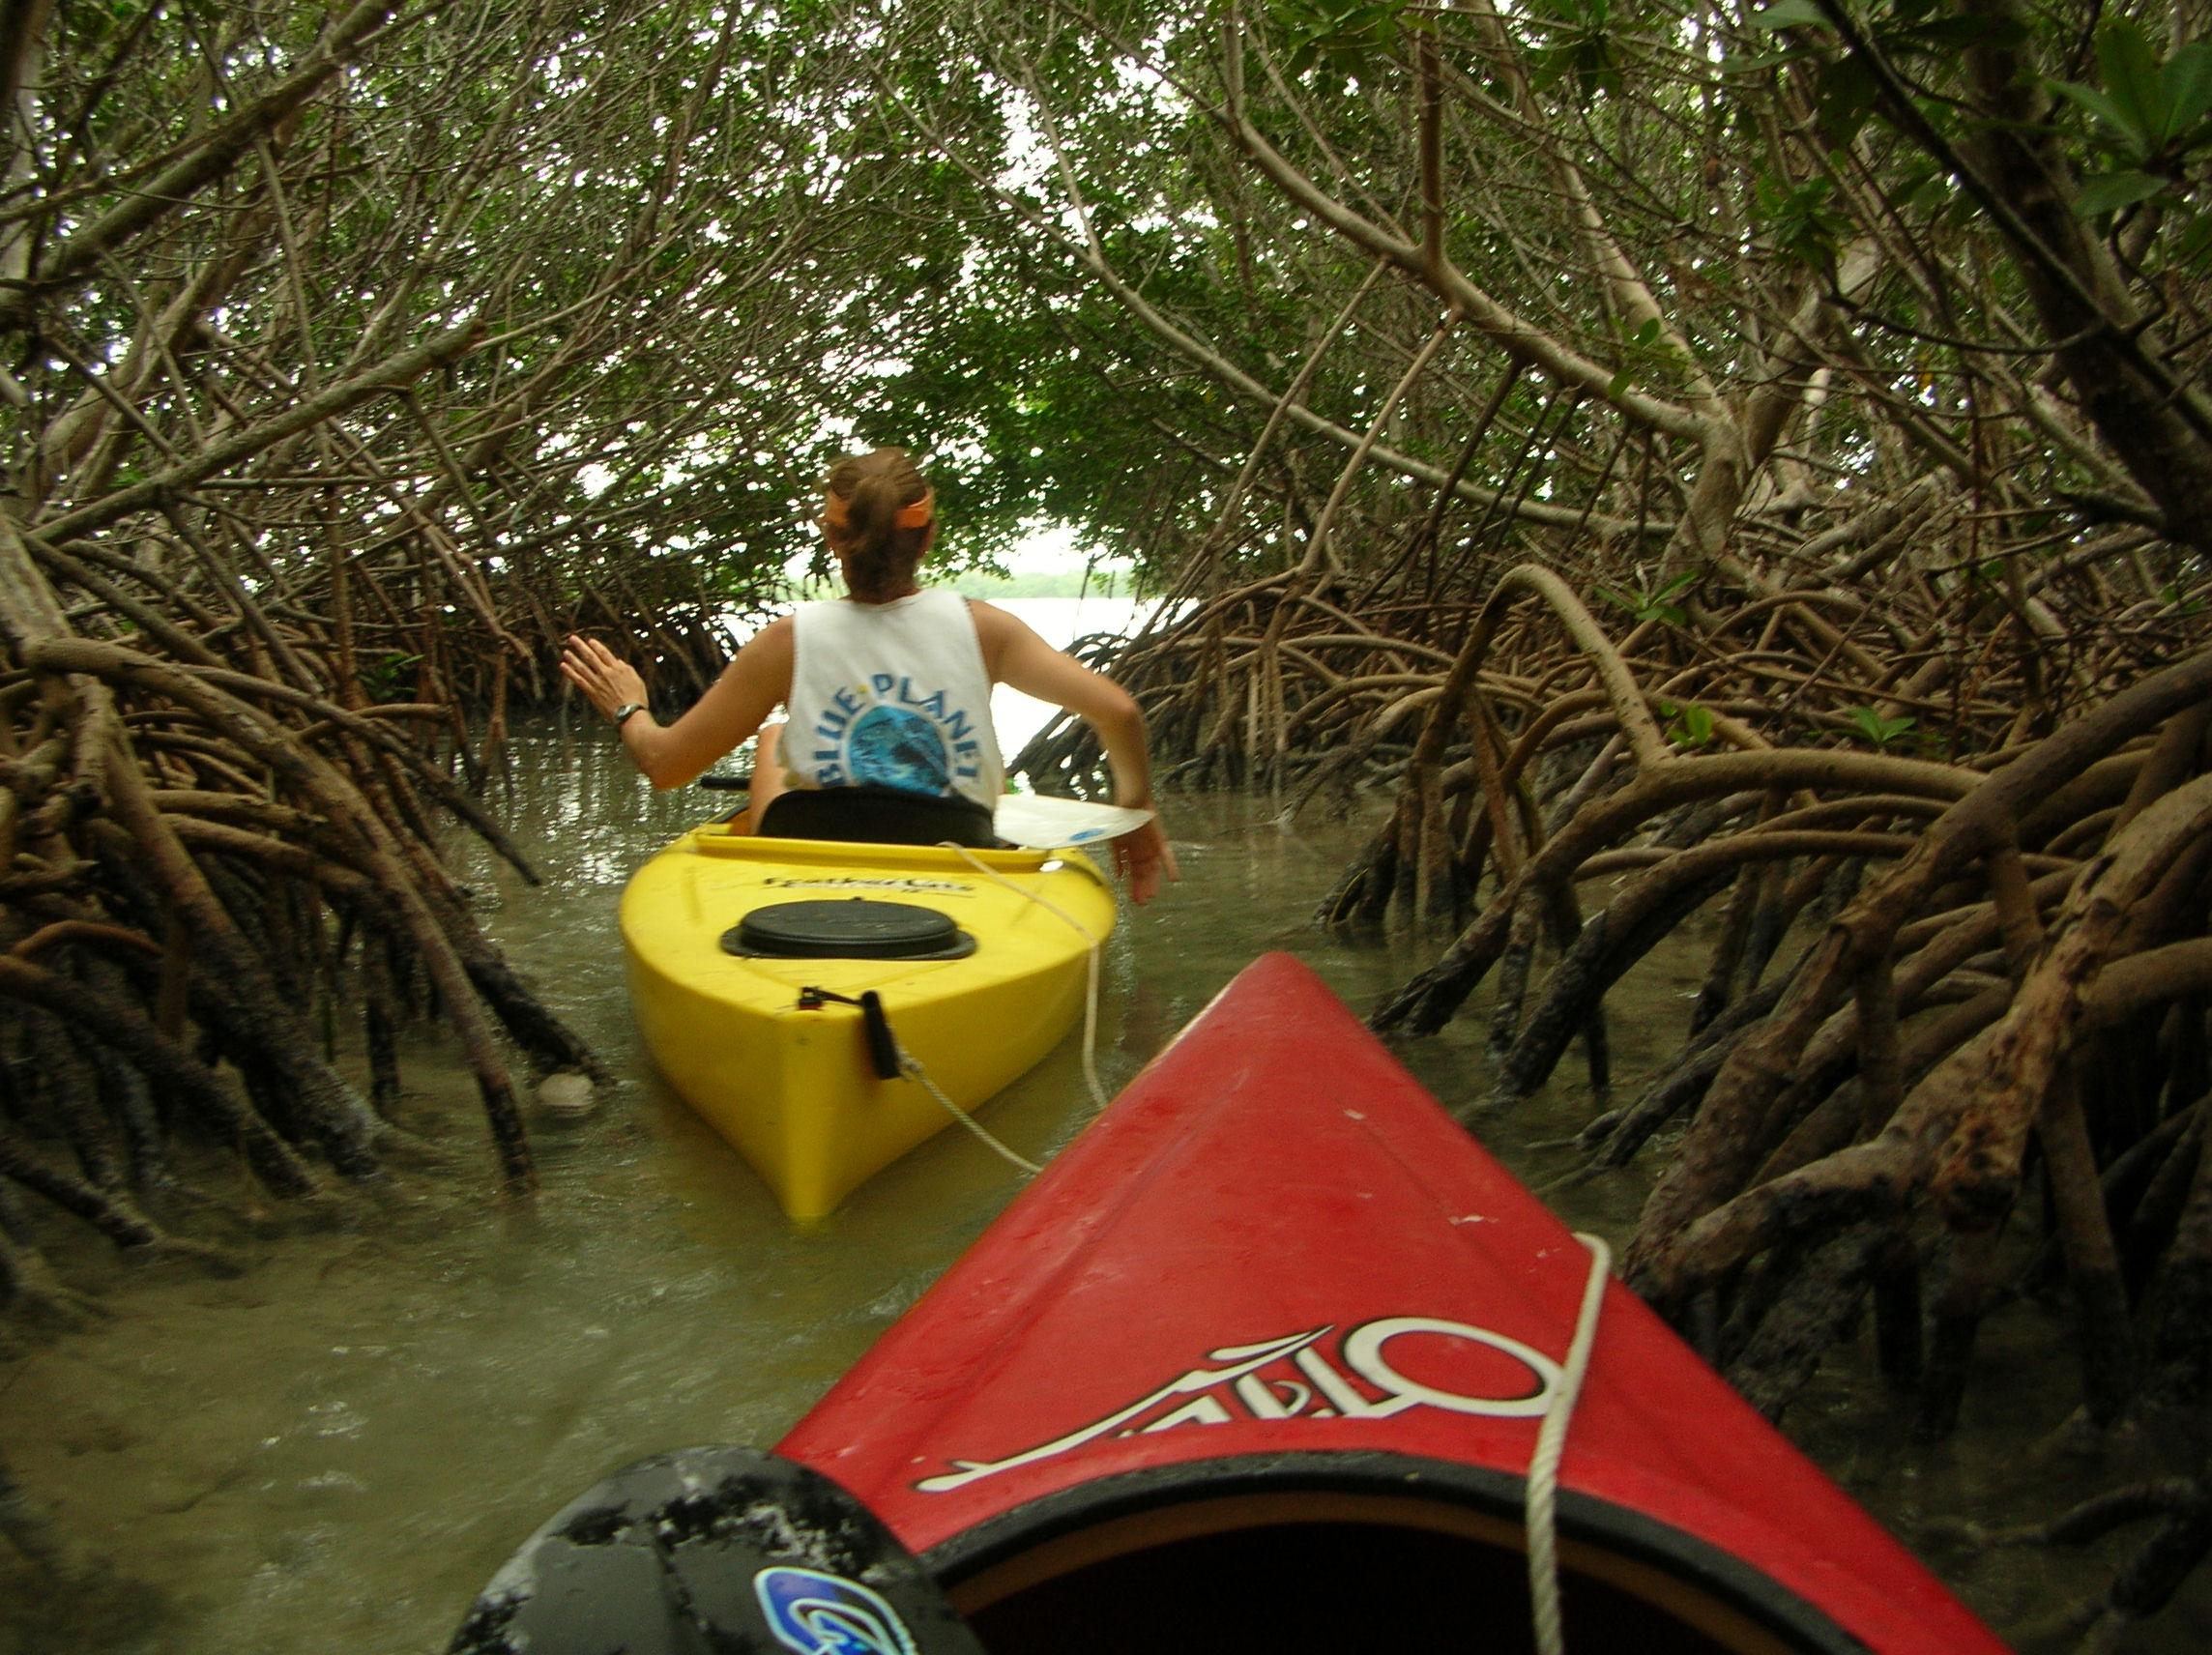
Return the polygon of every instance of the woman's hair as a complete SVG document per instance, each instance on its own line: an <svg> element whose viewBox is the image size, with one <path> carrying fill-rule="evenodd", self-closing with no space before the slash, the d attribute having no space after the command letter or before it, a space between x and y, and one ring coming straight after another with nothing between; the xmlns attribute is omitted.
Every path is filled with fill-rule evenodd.
<svg viewBox="0 0 2212 1655"><path fill-rule="evenodd" d="M930 488L903 449L885 448L840 460L829 473L825 489L834 500L823 526L835 548L844 555L848 584L855 597L879 601L897 594L910 583L930 539L934 508Z"/></svg>

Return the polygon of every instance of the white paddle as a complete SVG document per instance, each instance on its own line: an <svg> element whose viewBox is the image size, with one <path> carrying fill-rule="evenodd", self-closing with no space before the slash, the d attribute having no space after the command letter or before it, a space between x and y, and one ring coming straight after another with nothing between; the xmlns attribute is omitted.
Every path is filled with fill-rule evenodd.
<svg viewBox="0 0 2212 1655"><path fill-rule="evenodd" d="M1062 798L1025 794L1006 794L998 800L994 820L999 838L1021 847L1045 850L1083 846L1117 837L1142 826L1153 812Z"/></svg>

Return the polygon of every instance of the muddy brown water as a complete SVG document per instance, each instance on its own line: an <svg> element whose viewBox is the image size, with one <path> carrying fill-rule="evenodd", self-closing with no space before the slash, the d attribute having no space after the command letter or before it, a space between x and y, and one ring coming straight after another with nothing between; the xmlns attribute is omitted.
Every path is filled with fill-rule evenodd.
<svg viewBox="0 0 2212 1655"><path fill-rule="evenodd" d="M248 1267L234 1278L69 1252L69 1276L107 1307L97 1325L35 1339L0 1366L0 1451L70 1547L75 1581L56 1586L0 1546L0 1651L106 1655L280 1655L441 1649L477 1588L538 1521L616 1466L677 1445L773 1441L1017 1193L1015 1176L962 1133L947 1132L877 1178L821 1227L792 1227L752 1175L651 1076L629 1025L613 914L622 884L641 859L714 803L703 795L653 796L592 732L525 737L492 804L544 879L535 887L474 846L455 853L498 940L549 1002L591 1039L620 1079L584 1120L534 1119L543 1193L522 1206L501 1201L472 1086L449 1042L432 1032L412 1043L402 1119L443 1152L446 1168L402 1171L311 1223L271 1212L240 1244ZM2087 1451L2063 1430L2076 1391L2052 1321L2023 1305L1993 1324L1956 1440L1919 1445L1857 1355L1831 1362L1785 1427L2011 1640L2102 1582L2141 1528L2082 1553L1981 1549L1954 1536L1961 1519L1999 1525L2046 1519L2087 1491L2189 1464L2158 1431ZM1361 838L1364 823L1307 820L1289 830L1268 799L1219 795L1176 801L1169 818L1186 877L1165 899L1124 918L1110 946L1097 1060L1109 1089L1124 1082L1257 951L1291 949L1363 1010L1434 951L1420 944L1338 945L1309 929L1306 916ZM1702 969L1693 936L1638 971L1613 998L1616 1064L1630 1077L1673 1049ZM992 1130L1031 1154L1061 1147L1091 1113L1073 1039L989 1108ZM1483 1132L1520 1176L1542 1188L1574 1167L1561 1140L1589 1117L1574 1056L1551 1089ZM1400 1052L1446 1105L1471 1105L1487 1089L1479 1015ZM1561 1216L1624 1244L1644 1191L1642 1174L1554 1192ZM2203 1586L2117 1647L2156 1655L2212 1648L2212 1591Z"/></svg>

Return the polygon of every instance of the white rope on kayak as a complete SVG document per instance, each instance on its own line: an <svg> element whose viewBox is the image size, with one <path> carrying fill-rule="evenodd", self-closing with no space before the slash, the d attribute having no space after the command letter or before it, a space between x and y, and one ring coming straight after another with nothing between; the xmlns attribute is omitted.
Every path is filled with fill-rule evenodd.
<svg viewBox="0 0 2212 1655"><path fill-rule="evenodd" d="M1107 1101L1095 1068L1094 1058L1102 942L1071 915L1046 898L1008 880L975 857L969 848L946 840L940 847L954 851L973 870L1059 917L1084 939L1089 950L1083 1053L1084 1069L1092 1096L1102 1111ZM896 1042L895 1032L892 1036L901 1074L924 1088L950 1116L998 1155L1026 1176L1034 1176L1042 1171L1041 1166L1022 1156L990 1132L938 1086L919 1061Z"/></svg>
<svg viewBox="0 0 2212 1655"><path fill-rule="evenodd" d="M917 1060L900 1047L898 1051L901 1071L905 1076L920 1085L958 1121L1003 1158L1027 1175L1033 1176L1042 1171L1041 1167L1021 1156L983 1127L975 1118L941 1089Z"/></svg>
<svg viewBox="0 0 2212 1655"><path fill-rule="evenodd" d="M1036 891L1015 884L977 858L969 848L947 841L942 846L955 852L969 866L992 882L1039 906L1070 927L1085 942L1088 951L1088 966L1082 1060L1086 1080L1096 1107L1102 1112L1109 1102L1095 1066L1096 1031L1103 941L1073 916Z"/></svg>
<svg viewBox="0 0 2212 1655"><path fill-rule="evenodd" d="M1574 1333L1558 1384L1542 1418L1526 1483L1528 1575L1537 1655L1564 1655L1557 1553L1557 1504L1558 1473L1570 1423L1594 1347L1604 1291L1610 1276L1611 1251L1599 1236L1578 1232L1574 1237L1589 1251L1590 1262Z"/></svg>

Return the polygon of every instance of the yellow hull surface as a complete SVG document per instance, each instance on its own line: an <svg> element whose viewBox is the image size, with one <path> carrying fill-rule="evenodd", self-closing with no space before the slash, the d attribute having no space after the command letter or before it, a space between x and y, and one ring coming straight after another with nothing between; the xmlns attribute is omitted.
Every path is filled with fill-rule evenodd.
<svg viewBox="0 0 2212 1655"><path fill-rule="evenodd" d="M732 835L718 825L694 829L651 859L628 882L620 911L633 1009L651 1058L679 1094L747 1159L795 1219L825 1217L866 1178L952 1121L943 1105L913 1078L878 1078L859 1008L830 1000L803 1007L801 990L816 988L856 1001L876 993L900 1048L963 1110L983 1102L1039 1060L1064 1034L1083 1008L1091 948L1107 938L1116 917L1114 892L1095 865L1076 851L974 851ZM795 903L853 902L931 909L975 941L966 958L757 957L728 951L723 939L759 911Z"/></svg>

